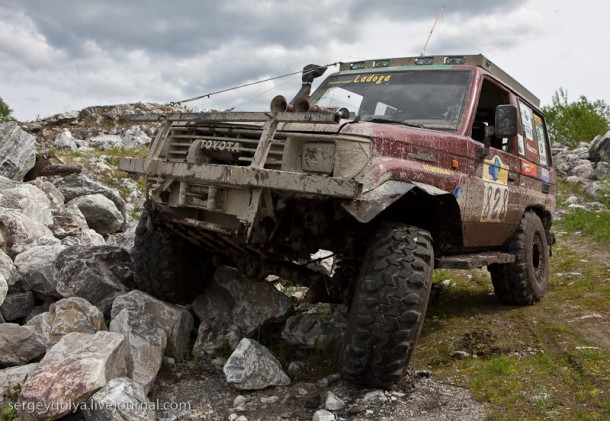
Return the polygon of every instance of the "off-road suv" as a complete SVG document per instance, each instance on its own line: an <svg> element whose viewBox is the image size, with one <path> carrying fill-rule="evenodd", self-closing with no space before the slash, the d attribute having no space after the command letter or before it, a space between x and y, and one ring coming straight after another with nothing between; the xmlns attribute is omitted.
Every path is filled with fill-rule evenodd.
<svg viewBox="0 0 610 421"><path fill-rule="evenodd" d="M346 378L366 386L389 387L404 375L422 326L431 288L431 275L434 268L466 269L487 266L499 302L526 305L539 301L547 290L555 185L548 135L538 98L483 56L476 55L397 58L344 63L309 96L312 79L326 69L311 65L304 67L302 90L292 102L276 96L269 112L218 112L136 116L138 120L163 122L146 158L121 160L120 169L146 176L147 210L138 227L134 255L136 280L142 290L173 301L192 300L212 274L211 265L232 264L250 277L261 279L273 273L310 287L311 298L351 302L349 321L342 354L342 372ZM333 251L337 266L332 277L309 269L309 256L320 249Z"/></svg>

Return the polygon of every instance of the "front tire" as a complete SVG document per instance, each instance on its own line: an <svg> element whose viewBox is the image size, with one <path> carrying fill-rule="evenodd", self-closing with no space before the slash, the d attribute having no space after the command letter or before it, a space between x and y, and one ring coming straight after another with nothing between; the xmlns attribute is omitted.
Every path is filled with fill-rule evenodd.
<svg viewBox="0 0 610 421"><path fill-rule="evenodd" d="M514 254L516 258L515 262L508 264L495 264L488 267L496 295L502 303L513 305L531 305L539 301L545 294L548 288L549 266L549 249L545 229L538 215L531 210L524 214L518 227L514 234L509 246L509 251Z"/></svg>
<svg viewBox="0 0 610 421"><path fill-rule="evenodd" d="M200 248L177 234L150 223L146 211L142 216L136 229L136 233L132 256L134 263L134 282L139 289L163 300L175 303L185 303L192 302L199 293L203 291L206 275L204 271L207 259Z"/></svg>
<svg viewBox="0 0 610 421"><path fill-rule="evenodd" d="M369 387L389 388L404 376L422 327L430 293L434 257L429 232L414 227L397 223L386 223L376 232L369 244L358 279L349 317L345 338L341 364L343 377L354 383Z"/></svg>

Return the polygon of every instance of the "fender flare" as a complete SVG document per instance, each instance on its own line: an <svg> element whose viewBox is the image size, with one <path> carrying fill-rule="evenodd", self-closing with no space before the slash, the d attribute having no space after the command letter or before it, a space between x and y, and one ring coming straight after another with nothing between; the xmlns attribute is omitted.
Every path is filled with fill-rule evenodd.
<svg viewBox="0 0 610 421"><path fill-rule="evenodd" d="M417 188L432 196L445 195L451 195L451 193L445 191L424 183L389 180L377 187L363 194L361 199L343 203L342 207L357 220L362 223L368 223L411 190Z"/></svg>

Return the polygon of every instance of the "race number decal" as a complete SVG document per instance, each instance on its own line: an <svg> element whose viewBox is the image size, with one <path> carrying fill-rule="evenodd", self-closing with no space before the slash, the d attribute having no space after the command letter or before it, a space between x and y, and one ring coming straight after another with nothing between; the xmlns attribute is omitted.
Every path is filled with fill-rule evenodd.
<svg viewBox="0 0 610 421"><path fill-rule="evenodd" d="M484 187L482 208L480 222L499 222L504 220L508 209L509 197L509 190L507 184L509 167L503 163L500 157L496 156L489 160L485 160L483 168L483 183Z"/></svg>

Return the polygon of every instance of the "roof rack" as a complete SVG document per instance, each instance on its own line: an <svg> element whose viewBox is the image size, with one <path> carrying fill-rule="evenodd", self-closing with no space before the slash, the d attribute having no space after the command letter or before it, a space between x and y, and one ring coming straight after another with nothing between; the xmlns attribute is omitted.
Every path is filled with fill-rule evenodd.
<svg viewBox="0 0 610 421"><path fill-rule="evenodd" d="M344 63L340 63L340 71L359 70L381 70L388 68L415 66L428 66L432 65L437 66L468 65L480 67L487 71L510 87L533 105L540 108L540 100L526 88L484 56L480 55L459 55L437 56L425 56L369 60Z"/></svg>

